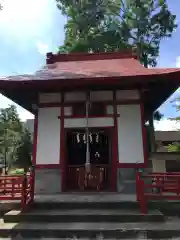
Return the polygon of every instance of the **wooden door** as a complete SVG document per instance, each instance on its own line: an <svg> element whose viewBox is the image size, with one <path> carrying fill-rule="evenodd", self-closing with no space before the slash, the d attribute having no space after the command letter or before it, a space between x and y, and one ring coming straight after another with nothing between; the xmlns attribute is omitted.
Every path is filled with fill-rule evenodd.
<svg viewBox="0 0 180 240"><path fill-rule="evenodd" d="M111 157L110 150L110 140L109 131L102 129L90 129L89 139L90 145L90 172L86 172L85 164L86 162L86 142L84 137L85 131L79 130L81 131L75 130L68 131L66 140L67 154L67 164L68 162L67 171L67 186L69 191L101 191L108 190L110 183L109 184L110 163Z"/></svg>

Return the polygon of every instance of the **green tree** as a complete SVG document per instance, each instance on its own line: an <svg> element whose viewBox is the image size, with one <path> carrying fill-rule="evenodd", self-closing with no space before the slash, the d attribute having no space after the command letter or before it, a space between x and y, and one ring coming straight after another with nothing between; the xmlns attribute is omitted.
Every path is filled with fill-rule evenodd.
<svg viewBox="0 0 180 240"><path fill-rule="evenodd" d="M113 0L98 0L94 1L86 0L56 0L57 4L63 15L67 16L67 23L65 26L65 40L64 45L59 47L59 52L105 52L110 52L128 49L135 49L142 63L146 67L156 65L159 52L160 43L162 39L170 37L177 26L175 22L176 16L169 11L166 0Z"/></svg>
<svg viewBox="0 0 180 240"><path fill-rule="evenodd" d="M156 66L159 53L160 43L162 39L169 38L177 27L176 22L176 16L172 14L168 8L167 1L163 0L102 0L90 1L92 0L56 0L57 4L63 15L67 16L67 23L65 26L65 38L64 45L59 47L59 53L80 52L114 52L129 49L136 51L142 64L146 67L152 66ZM162 116L158 111L154 113L154 120L160 120Z"/></svg>
<svg viewBox="0 0 180 240"><path fill-rule="evenodd" d="M27 129L24 129L23 134L22 132L21 137L19 141L18 140L18 145L16 153L16 160L14 164L16 166L22 168L24 168L25 172L32 164L31 160L32 152L32 146L31 135Z"/></svg>
<svg viewBox="0 0 180 240"><path fill-rule="evenodd" d="M22 123L17 112L16 106L12 105L11 104L8 108L0 109L0 157L4 163L6 172L7 174L7 169L14 167L20 167L26 169L26 167L30 166L31 165L31 161L32 145L30 133L28 131L25 127L24 123Z"/></svg>
<svg viewBox="0 0 180 240"><path fill-rule="evenodd" d="M15 159L15 152L17 147L17 143L20 137L20 135L22 131L22 124L18 115L16 107L14 105L10 105L10 106L4 109L0 109L0 153L5 165L5 170L7 173L7 167L11 167L10 166L13 162Z"/></svg>

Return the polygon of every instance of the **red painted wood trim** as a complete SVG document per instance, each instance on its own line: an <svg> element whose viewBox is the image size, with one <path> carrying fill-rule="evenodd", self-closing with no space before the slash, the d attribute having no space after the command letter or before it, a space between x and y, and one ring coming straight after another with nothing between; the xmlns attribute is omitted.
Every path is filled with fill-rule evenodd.
<svg viewBox="0 0 180 240"><path fill-rule="evenodd" d="M124 105L129 104L138 104L140 103L140 99L138 100L134 100L131 99L127 100L116 100L115 103L119 105L124 104ZM109 105L113 105L114 103L114 101L112 100L107 100L103 101L90 101L95 104L98 103L96 104L101 104L105 106ZM85 101L79 101L75 102L65 102L64 105L65 107L72 106L75 104L82 104L84 103L85 105ZM59 103L54 103L57 104Z"/></svg>
<svg viewBox="0 0 180 240"><path fill-rule="evenodd" d="M116 105L130 105L128 104L132 105L136 104L134 105L139 104L140 104L140 100L125 100L119 101L121 100L117 100L115 101Z"/></svg>
<svg viewBox="0 0 180 240"><path fill-rule="evenodd" d="M59 164L39 164L34 167L37 169L60 169L61 167L61 165Z"/></svg>
<svg viewBox="0 0 180 240"><path fill-rule="evenodd" d="M126 50L127 51L119 52L109 52L103 53L105 52L97 53L80 53L60 54L54 54L51 52L47 53L46 58L46 63L48 64L52 64L58 62L77 61L86 61L112 59L118 59L131 58L138 59L138 57L136 53L132 51Z"/></svg>
<svg viewBox="0 0 180 240"><path fill-rule="evenodd" d="M37 146L38 131L38 111L35 115L34 123L34 127L33 140L33 148L32 159L32 163L35 167L36 163Z"/></svg>
<svg viewBox="0 0 180 240"><path fill-rule="evenodd" d="M113 118L114 116L114 114L105 114L107 115L95 116L91 116L87 117L90 119L95 118ZM76 115L72 115L70 116L64 116L64 118L69 119L70 118L72 118L75 119L73 118L77 119L86 118L86 116L84 115L79 115L81 116Z"/></svg>
<svg viewBox="0 0 180 240"><path fill-rule="evenodd" d="M65 150L65 138L64 121L64 94L62 94L62 101L60 115L60 157L59 162L61 166L62 166L60 175L61 179L61 190L63 193L66 189L66 173L67 175L66 167Z"/></svg>
<svg viewBox="0 0 180 240"><path fill-rule="evenodd" d="M136 163L138 164L134 163L119 163L121 162L117 163L117 168L145 168L145 166L146 168L145 163Z"/></svg>
<svg viewBox="0 0 180 240"><path fill-rule="evenodd" d="M144 167L147 167L148 165L148 155L147 142L147 138L146 129L144 124L145 124L144 108L144 104L142 103L140 104L141 120L141 124L142 138L143 146L144 162Z"/></svg>
<svg viewBox="0 0 180 240"><path fill-rule="evenodd" d="M60 102L48 103L39 103L38 106L39 108L52 107L61 107L62 104L65 107L70 107L74 105L74 104L85 103L84 101L78 101L76 102L68 102L64 103ZM133 104L140 104L140 100L126 100L118 101L117 99L116 104L116 105L120 105ZM92 103L101 103L106 106L109 105L114 105L114 102L112 101L95 101Z"/></svg>
<svg viewBox="0 0 180 240"><path fill-rule="evenodd" d="M114 90L113 94L114 104L113 103L114 111L114 126L113 133L112 150L112 162L111 179L111 190L115 192L117 189L117 171L118 155L118 134L117 117L117 112L116 97L116 93Z"/></svg>
<svg viewBox="0 0 180 240"><path fill-rule="evenodd" d="M62 103L58 102L53 102L55 103L39 103L38 106L40 108L44 108L57 107L61 107Z"/></svg>

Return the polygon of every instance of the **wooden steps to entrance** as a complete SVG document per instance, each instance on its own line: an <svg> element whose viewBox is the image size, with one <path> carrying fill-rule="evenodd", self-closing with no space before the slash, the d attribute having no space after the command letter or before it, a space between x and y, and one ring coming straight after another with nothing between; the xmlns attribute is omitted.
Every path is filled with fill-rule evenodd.
<svg viewBox="0 0 180 240"><path fill-rule="evenodd" d="M116 200L112 201L100 198L103 200L98 202L97 195L93 198L96 200L91 201L85 200L82 196L75 200L75 194L73 199L66 201L63 198L59 201L46 201L36 202L29 211L21 213L19 210L11 210L5 214L0 224L0 237L5 240L11 237L11 239L47 239L71 239L75 236L79 239L98 239L98 236L102 236L106 239L163 239L172 239L180 236L180 222L179 218L167 220L161 212L157 210L150 210L147 215L142 215L136 202L131 202L125 201L121 202Z"/></svg>
<svg viewBox="0 0 180 240"><path fill-rule="evenodd" d="M29 222L33 223L37 222L48 223L48 222L55 223L60 223L83 222L88 223L88 222L92 223L97 222L95 223L110 222L118 223L139 222L160 222L164 221L164 215L157 211L152 211L147 215L142 215L136 211L120 210L99 209L101 210L83 209L77 209L71 210L65 209L63 210L33 210L29 212L25 213L20 213L20 211L11 211L4 215L4 222L8 223L25 222Z"/></svg>

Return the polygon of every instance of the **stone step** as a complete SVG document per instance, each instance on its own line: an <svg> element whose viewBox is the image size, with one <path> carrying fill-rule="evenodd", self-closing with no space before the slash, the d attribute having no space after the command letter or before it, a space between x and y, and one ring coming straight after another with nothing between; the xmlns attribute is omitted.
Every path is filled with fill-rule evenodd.
<svg viewBox="0 0 180 240"><path fill-rule="evenodd" d="M120 202L116 201L102 201L104 202L98 201L69 201L63 202L57 201L59 202L53 201L51 202L42 202L44 203L38 202L34 202L33 207L33 208L45 210L46 209L87 209L87 208L90 209L139 209L140 207L138 202L124 201Z"/></svg>
<svg viewBox="0 0 180 240"><path fill-rule="evenodd" d="M101 209L72 209L70 210L67 209L63 210L32 210L28 212L21 213L21 212L17 210L13 210L5 214L3 218L5 222L160 222L164 221L164 216L161 212L157 210L151 211L146 215L142 215L139 211L131 210L133 211L127 210L119 210L105 209L107 210Z"/></svg>
<svg viewBox="0 0 180 240"><path fill-rule="evenodd" d="M105 240L103 239L110 240L122 240L122 238L104 238L100 235L95 238L88 238L90 237L83 238L79 238L75 236L71 238L66 238L68 237L62 238L48 238L44 237L36 238L21 237L20 235L16 235L18 236L7 238L0 238L0 240L27 240L25 239L30 240ZM137 234L137 238L128 238L128 240L133 240L138 239L136 240L145 239L143 240L147 239L146 236L145 237L143 233L138 235ZM179 240L179 238L172 238L169 240Z"/></svg>
<svg viewBox="0 0 180 240"><path fill-rule="evenodd" d="M99 222L91 223L80 222L72 223L18 223L1 223L0 228L0 235L3 239L3 237L19 236L27 238L44 238L42 237L51 238L64 238L76 236L77 237L91 238L95 238L100 235L106 238L126 238L137 239L138 235L144 236L144 239L171 239L174 237L180 237L180 221L176 219L177 220L172 220L161 223L154 224L150 223L97 223Z"/></svg>

